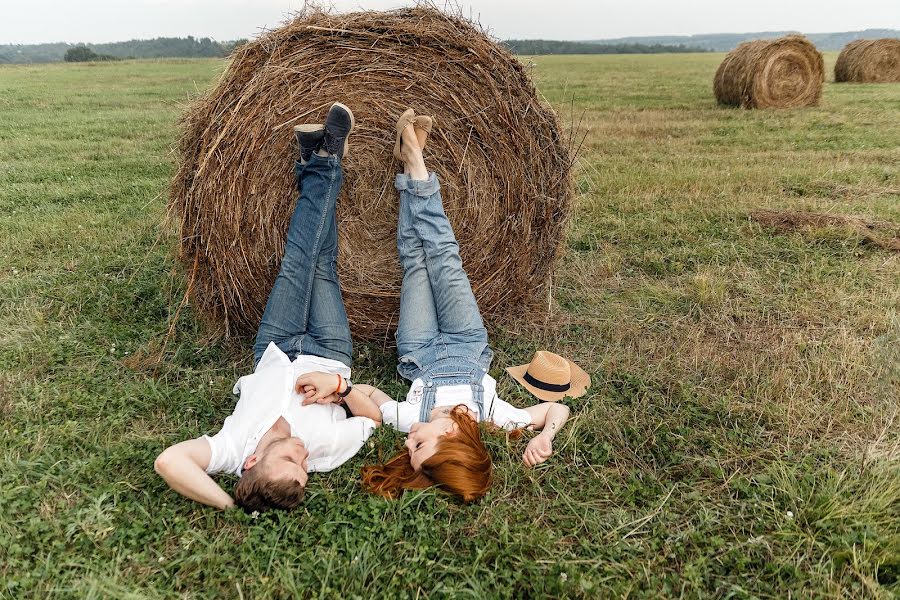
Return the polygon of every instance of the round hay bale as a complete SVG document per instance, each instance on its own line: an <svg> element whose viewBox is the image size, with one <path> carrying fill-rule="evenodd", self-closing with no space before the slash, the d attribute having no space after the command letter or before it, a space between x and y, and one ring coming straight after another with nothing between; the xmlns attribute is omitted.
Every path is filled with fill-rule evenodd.
<svg viewBox="0 0 900 600"><path fill-rule="evenodd" d="M834 70L835 82L875 83L900 82L900 39L888 38L870 40L858 40L848 43L842 50L837 59Z"/></svg>
<svg viewBox="0 0 900 600"><path fill-rule="evenodd" d="M386 12L361 12L338 15L308 9L288 23L238 48L217 86L190 106L183 119L179 166L170 189L169 215L180 228L180 258L187 271L188 296L197 313L225 327L226 334L252 334L258 325L283 255L286 232L295 202L293 125L321 121L335 99L352 107L357 121L344 167L345 181L338 200L339 272L346 308L355 337L388 340L397 323L401 274L396 253L397 192L393 183L400 164L392 157L395 120L407 106L436 118L425 155L426 165L440 176L445 208L460 243L462 259L487 324L532 310L539 298L545 306L548 281L563 241L573 193L570 144L563 140L556 114L541 102L523 64L470 21L425 6Z"/></svg>
<svg viewBox="0 0 900 600"><path fill-rule="evenodd" d="M756 40L742 43L730 52L719 66L714 79L714 93L719 103L746 108L791 108L817 105L821 95L824 78L824 65L822 56L810 41L800 35L790 35L774 40Z"/></svg>

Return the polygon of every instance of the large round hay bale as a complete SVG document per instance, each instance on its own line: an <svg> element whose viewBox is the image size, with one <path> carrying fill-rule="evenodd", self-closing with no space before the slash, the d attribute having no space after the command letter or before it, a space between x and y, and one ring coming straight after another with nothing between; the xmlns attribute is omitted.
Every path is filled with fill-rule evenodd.
<svg viewBox="0 0 900 600"><path fill-rule="evenodd" d="M900 39L888 38L870 40L857 40L849 43L844 47L839 55L835 65L834 74L836 82L875 83L900 82Z"/></svg>
<svg viewBox="0 0 900 600"><path fill-rule="evenodd" d="M817 105L821 95L824 78L824 65L822 56L810 41L800 35L790 35L773 40L756 40L742 43L730 52L719 66L714 79L714 93L719 103L747 108L791 108Z"/></svg>
<svg viewBox="0 0 900 600"><path fill-rule="evenodd" d="M462 258L487 323L522 314L536 304L545 305L548 281L563 240L573 192L571 181L572 158L555 113L540 101L523 64L471 22L427 7L384 12L362 12L338 15L311 10L238 49L218 84L190 107L183 119L179 167L170 190L170 215L180 226L180 259L186 267L189 299L199 313L224 326L227 333L254 333L283 256L285 234L295 201L293 124L322 121L332 101L339 100L353 108L357 124L344 165L345 181L338 203L340 279L351 327L356 337L388 340L397 322L401 276L395 242L398 195L393 183L400 164L393 159L394 122L407 106L436 118L425 155L426 165L440 176L445 207L460 242Z"/></svg>

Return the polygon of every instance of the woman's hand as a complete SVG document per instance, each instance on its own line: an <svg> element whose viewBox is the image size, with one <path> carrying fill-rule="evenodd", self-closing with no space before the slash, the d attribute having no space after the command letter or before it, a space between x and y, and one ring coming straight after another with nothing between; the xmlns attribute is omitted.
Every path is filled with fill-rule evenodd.
<svg viewBox="0 0 900 600"><path fill-rule="evenodd" d="M315 403L324 404L339 402L340 398L336 396L337 389L342 380L337 374L332 374L320 372L312 372L301 375L295 383L295 391L305 396L302 402L303 406Z"/></svg>
<svg viewBox="0 0 900 600"><path fill-rule="evenodd" d="M523 461L528 467L533 467L546 461L552 454L552 441L551 436L541 433L530 440L523 455Z"/></svg>

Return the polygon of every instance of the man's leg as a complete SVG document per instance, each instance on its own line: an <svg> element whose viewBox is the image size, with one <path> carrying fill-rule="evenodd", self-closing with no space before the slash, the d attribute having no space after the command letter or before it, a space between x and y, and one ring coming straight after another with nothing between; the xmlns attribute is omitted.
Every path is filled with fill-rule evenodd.
<svg viewBox="0 0 900 600"><path fill-rule="evenodd" d="M337 102L330 107L324 126L302 125L295 128L301 158L295 169L300 195L289 227L281 270L271 291L254 346L255 357L258 362L269 343L274 341L283 351L294 356L303 353L334 359L351 365L352 348L349 327L336 274L337 239L335 205L342 181L340 162L348 149L348 138L353 128L354 118L349 108Z"/></svg>
<svg viewBox="0 0 900 600"><path fill-rule="evenodd" d="M275 342L283 351L296 353L307 352L304 342L310 321L313 294L319 256L327 236L329 219L334 220L334 205L343 179L338 157L332 156L325 157L314 155L304 166L297 162L296 169L300 194L289 227L280 271L268 299L254 346L255 359L257 363L270 342ZM340 360L345 357L327 356Z"/></svg>
<svg viewBox="0 0 900 600"><path fill-rule="evenodd" d="M326 208L325 225L322 244L316 260L307 329L307 335L303 338L302 353L336 359L351 367L352 355L352 343L349 325L341 293L337 270L338 239L335 202L331 201Z"/></svg>

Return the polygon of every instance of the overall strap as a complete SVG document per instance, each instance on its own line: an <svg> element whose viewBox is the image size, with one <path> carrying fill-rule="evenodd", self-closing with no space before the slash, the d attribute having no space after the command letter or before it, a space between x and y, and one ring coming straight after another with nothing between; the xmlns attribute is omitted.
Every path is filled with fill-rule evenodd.
<svg viewBox="0 0 900 600"><path fill-rule="evenodd" d="M488 416L486 413L484 405L484 387L482 383L484 374L479 370L476 374L478 380L470 383L472 391L473 402L475 403L478 411L478 418L479 422L488 420Z"/></svg>
<svg viewBox="0 0 900 600"><path fill-rule="evenodd" d="M426 378L423 383L422 398L420 406L420 410L419 421L426 424L430 419L431 412L434 407L436 399L436 388L428 378Z"/></svg>

